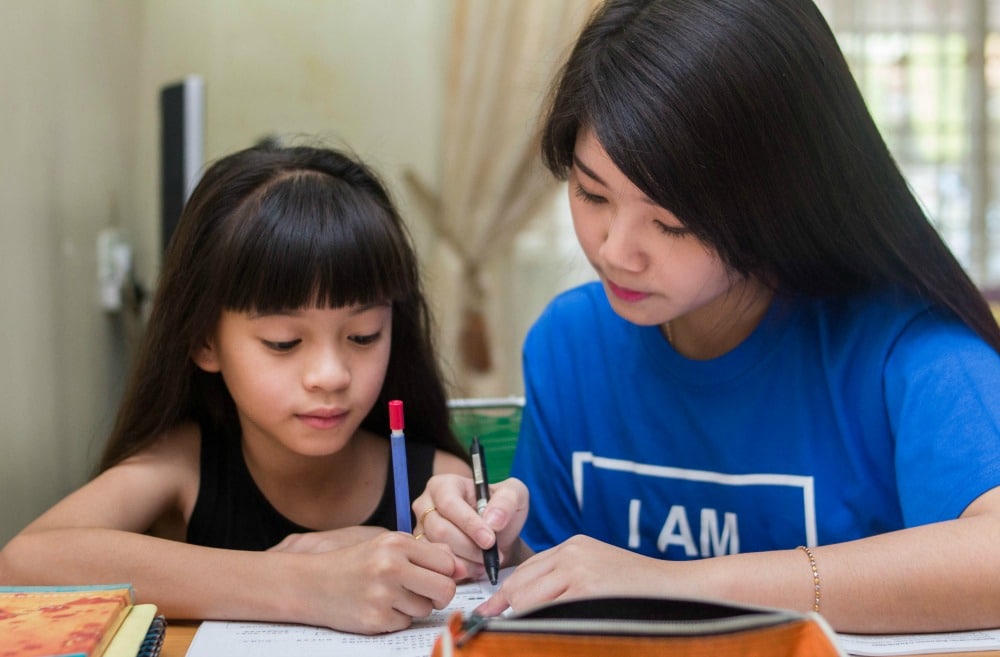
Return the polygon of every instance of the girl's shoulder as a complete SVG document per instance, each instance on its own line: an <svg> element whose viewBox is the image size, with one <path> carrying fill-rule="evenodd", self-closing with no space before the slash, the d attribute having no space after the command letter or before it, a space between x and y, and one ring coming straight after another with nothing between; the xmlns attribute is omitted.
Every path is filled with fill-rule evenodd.
<svg viewBox="0 0 1000 657"><path fill-rule="evenodd" d="M183 521L198 490L198 428L184 425L170 430L133 454L105 470L59 502L32 524L37 528L66 527L102 527L135 532L149 532L155 535L183 540Z"/></svg>
<svg viewBox="0 0 1000 657"><path fill-rule="evenodd" d="M187 522L194 508L200 488L201 431L195 422L185 422L165 431L139 452L124 460L120 465L140 468L150 488L157 488L163 504L149 530L153 535L181 541L185 540Z"/></svg>
<svg viewBox="0 0 1000 657"><path fill-rule="evenodd" d="M140 451L122 461L119 465L143 468L151 481L156 480L165 488L173 489L179 507L189 512L193 507L199 489L201 456L201 430L196 422L184 422L165 431Z"/></svg>
<svg viewBox="0 0 1000 657"><path fill-rule="evenodd" d="M122 462L131 462L152 460L158 462L186 466L197 466L200 461L201 431L197 423L191 422L184 422L165 431L135 454L127 458Z"/></svg>

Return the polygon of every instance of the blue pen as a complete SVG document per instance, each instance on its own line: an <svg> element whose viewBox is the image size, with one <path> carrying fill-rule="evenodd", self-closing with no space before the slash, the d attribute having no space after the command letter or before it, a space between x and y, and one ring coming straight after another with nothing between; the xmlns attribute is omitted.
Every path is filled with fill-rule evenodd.
<svg viewBox="0 0 1000 657"><path fill-rule="evenodd" d="M397 530L408 533L412 532L406 453L405 448L403 405L402 401L394 400L389 402L389 414L391 434L390 438L397 521Z"/></svg>

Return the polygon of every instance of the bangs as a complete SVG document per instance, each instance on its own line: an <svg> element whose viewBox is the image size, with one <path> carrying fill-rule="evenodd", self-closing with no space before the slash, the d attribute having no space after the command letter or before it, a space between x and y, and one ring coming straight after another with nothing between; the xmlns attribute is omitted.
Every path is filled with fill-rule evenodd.
<svg viewBox="0 0 1000 657"><path fill-rule="evenodd" d="M390 204L376 202L369 190L358 190L342 180L316 171L293 171L268 183L228 218L228 243L220 248L221 300L223 308L239 312L274 312L306 307L338 307L400 300L410 297L417 289L416 267Z"/></svg>
<svg viewBox="0 0 1000 657"><path fill-rule="evenodd" d="M612 35L585 35L573 56L574 61L567 64L552 94L542 133L541 152L543 162L556 177L565 180L573 164L576 140L581 131L590 130L623 174L659 205L676 212L684 190L705 167L705 152L699 147L697 134L692 130L692 120L698 112L687 109L691 98L689 62L682 65L652 48L637 48L634 43L657 42L663 37L638 21L634 9L627 9L628 16L615 18L627 22L624 28Z"/></svg>
<svg viewBox="0 0 1000 657"><path fill-rule="evenodd" d="M697 26L690 15L666 13L660 20L649 22L638 16L620 36L594 58L586 79L580 82L592 86L585 119L611 159L627 178L656 203L677 215L686 224L695 220L698 200L706 190L706 182L718 176L720 151L716 137L727 126L718 124L718 117L731 115L724 110L726 90L709 88L700 81L699 68L718 54L703 51L696 43L688 43L687 34ZM668 49L653 45L664 41L674 44ZM635 42L650 44L643 48L635 48ZM650 6L644 10L653 13L657 8Z"/></svg>
<svg viewBox="0 0 1000 657"><path fill-rule="evenodd" d="M642 83L629 71L622 72L610 56L608 61L598 63L595 72L564 84L548 118L542 146L542 157L548 169L559 179L566 180L573 165L577 138L582 131L590 130L618 169L645 194L659 205L681 216L686 216L685 190L702 186L701 176L712 166L689 129L686 119L672 106L644 95ZM577 104L572 107L559 105L560 101Z"/></svg>

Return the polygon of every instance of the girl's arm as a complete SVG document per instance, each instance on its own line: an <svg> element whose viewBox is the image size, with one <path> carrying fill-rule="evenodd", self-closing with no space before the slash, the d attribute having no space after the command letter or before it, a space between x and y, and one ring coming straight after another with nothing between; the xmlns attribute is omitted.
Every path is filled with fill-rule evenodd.
<svg viewBox="0 0 1000 657"><path fill-rule="evenodd" d="M9 542L0 553L0 584L46 584L133 583L138 601L155 603L165 615L176 618L244 619L306 623L365 633L381 632L406 628L413 619L445 606L453 598L455 558L447 549L391 531L352 546L319 554L225 550L196 546L143 534L162 515L189 507L197 490L197 458L192 469L192 441L181 438L162 441L145 452L108 470L58 503Z"/></svg>
<svg viewBox="0 0 1000 657"><path fill-rule="evenodd" d="M171 618L234 619L303 623L368 634L397 630L410 626L413 617L423 617L448 604L454 595L454 558L446 549L394 532L386 532L372 540L348 548L322 553L256 552L207 548L120 530L76 527L44 530L17 535L4 550L2 560L7 584L80 584L100 582L132 582L139 602L154 602L164 614Z"/></svg>
<svg viewBox="0 0 1000 657"><path fill-rule="evenodd" d="M812 548L820 581L820 610L835 629L847 632L923 632L1000 627L1000 550L1000 487L984 493L968 507L959 519L930 524L845 543ZM802 549L749 553L692 561L665 561L642 556L583 536L576 536L553 548L535 555L508 577L500 591L479 610L485 614L497 614L509 606L517 610L555 599L601 595L641 595L716 598L809 611L813 608L815 594L810 563ZM594 574L614 572L614 578Z"/></svg>

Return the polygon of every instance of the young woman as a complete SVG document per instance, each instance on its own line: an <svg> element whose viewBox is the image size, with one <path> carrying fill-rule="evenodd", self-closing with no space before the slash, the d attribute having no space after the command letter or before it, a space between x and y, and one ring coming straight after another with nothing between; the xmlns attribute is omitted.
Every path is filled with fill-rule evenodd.
<svg viewBox="0 0 1000 657"><path fill-rule="evenodd" d="M389 446L388 401L404 400L410 496L418 495L431 473L469 474L463 450L450 431L444 389L437 367L415 256L404 226L376 174L355 159L331 149L295 147L248 149L223 158L209 168L188 203L166 257L142 351L95 478L31 523L0 552L0 581L13 584L80 584L97 581L132 582L140 601L153 601L170 617L250 619L306 623L368 633L398 629L448 603L454 594L455 558L448 549L395 531L395 514Z"/></svg>
<svg viewBox="0 0 1000 657"><path fill-rule="evenodd" d="M565 293L552 302L528 335L523 352L527 404L511 480L498 484L482 520L474 512L472 484L464 477L435 477L412 507L425 516L423 530L481 571L481 549L497 541L505 565L521 564L481 611L488 614L567 597L608 594L697 596L820 611L837 630L883 632L1000 627L1000 341L1000 331L983 299L924 215L876 129L829 27L810 0L609 0L592 16L556 82L542 132L542 156L553 174L568 180L575 234L601 281Z"/></svg>

